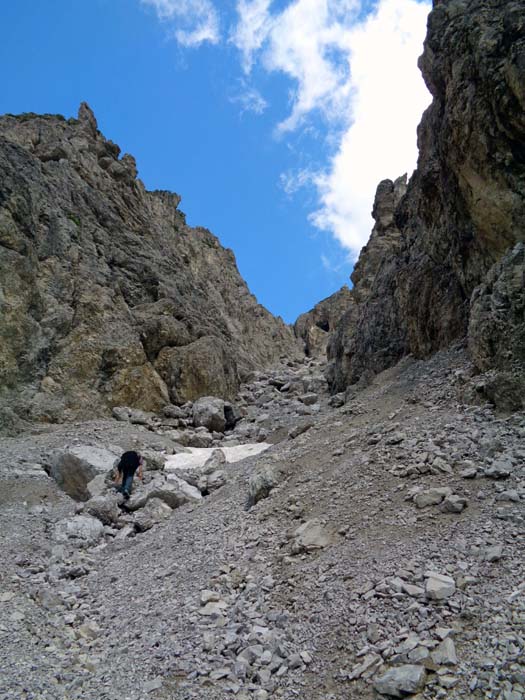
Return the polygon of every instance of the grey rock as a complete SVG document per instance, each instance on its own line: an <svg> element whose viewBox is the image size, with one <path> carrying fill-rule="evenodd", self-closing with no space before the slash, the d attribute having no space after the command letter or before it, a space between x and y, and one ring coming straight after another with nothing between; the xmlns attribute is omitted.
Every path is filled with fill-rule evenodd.
<svg viewBox="0 0 525 700"><path fill-rule="evenodd" d="M199 399L193 404L193 422L196 427L206 427L209 431L223 432L226 428L225 403L221 398L207 396Z"/></svg>
<svg viewBox="0 0 525 700"><path fill-rule="evenodd" d="M300 357L300 349L291 329L258 304L240 277L232 251L224 249L210 231L187 227L178 195L163 191L148 192L138 178L135 160L128 154L119 159L120 149L101 134L94 118L84 119L86 109L81 107L78 120L46 115L1 116L0 121L1 220L0 277L8 300L0 333L0 365L3 369L1 404L17 415L43 421L86 420L109 415L114 406L157 412L170 403L180 404L209 394L232 400L239 388L240 377L252 369L269 364L283 355ZM10 421L10 431L23 427L23 419ZM79 293L72 294L77 279L84 280ZM24 363L17 362L24 347Z"/></svg>
<svg viewBox="0 0 525 700"><path fill-rule="evenodd" d="M436 487L419 493L414 496L414 501L419 509L432 505L440 504L444 499L452 494L452 489L448 487Z"/></svg>
<svg viewBox="0 0 525 700"><path fill-rule="evenodd" d="M199 490L182 479L173 474L169 474L168 476L156 475L153 480L143 486L138 488L127 502L126 506L130 511L134 511L145 506L148 501L153 498L160 499L171 508L176 508L190 501L199 502L203 499Z"/></svg>
<svg viewBox="0 0 525 700"><path fill-rule="evenodd" d="M425 589L427 597L432 600L443 600L452 596L455 592L456 588L454 578L434 572L428 572L424 574L427 578Z"/></svg>
<svg viewBox="0 0 525 700"><path fill-rule="evenodd" d="M105 525L110 525L114 524L118 521L120 513L119 504L119 499L116 494L109 494L94 497L87 501L83 507L83 512L99 520Z"/></svg>
<svg viewBox="0 0 525 700"><path fill-rule="evenodd" d="M71 518L66 518L60 521L55 525L54 534L55 541L62 543L69 543L75 546L83 547L95 545L103 535L104 527L101 521L89 515L77 515Z"/></svg>
<svg viewBox="0 0 525 700"><path fill-rule="evenodd" d="M76 446L65 452L57 453L52 460L49 472L50 476L56 481L59 487L75 500L88 500L90 496L88 485L96 476L102 474L106 475L112 468L118 458L116 454L102 448L90 446Z"/></svg>
<svg viewBox="0 0 525 700"><path fill-rule="evenodd" d="M249 482L248 501L248 507L253 506L261 500L267 498L272 490L278 484L278 475L275 469L269 466L265 466L252 475Z"/></svg>
<svg viewBox="0 0 525 700"><path fill-rule="evenodd" d="M154 497L148 500L144 507L139 510L135 516L135 524L137 529L141 532L148 530L170 517L173 511L171 507L162 499Z"/></svg>
<svg viewBox="0 0 525 700"><path fill-rule="evenodd" d="M308 552L324 548L332 544L334 540L334 536L330 529L320 523L318 520L313 519L304 523L295 530L293 534L294 539L292 546L292 551L296 553L304 551Z"/></svg>
<svg viewBox="0 0 525 700"><path fill-rule="evenodd" d="M503 545L499 544L495 544L486 548L483 553L483 559L488 562L495 562L500 560L503 556Z"/></svg>
<svg viewBox="0 0 525 700"><path fill-rule="evenodd" d="M149 425L155 417L153 413L134 408L126 407L114 407L112 410L113 417L120 421L126 421L133 424L144 425Z"/></svg>
<svg viewBox="0 0 525 700"><path fill-rule="evenodd" d="M438 646L435 650L431 652L431 659L438 665L456 665L458 661L457 658L454 642L450 637L446 637Z"/></svg>
<svg viewBox="0 0 525 700"><path fill-rule="evenodd" d="M453 494L447 496L443 501L440 506L440 510L443 512L454 513L461 513L467 506L467 499L457 495Z"/></svg>
<svg viewBox="0 0 525 700"><path fill-rule="evenodd" d="M394 697L403 697L407 695L415 694L424 689L426 682L426 672L424 667L411 664L404 664L390 669L374 681L374 687L377 692L383 695Z"/></svg>
<svg viewBox="0 0 525 700"><path fill-rule="evenodd" d="M288 435L290 439L294 439L301 435L310 429L315 423L308 421L303 423L302 423L293 428L289 431Z"/></svg>
<svg viewBox="0 0 525 700"><path fill-rule="evenodd" d="M314 393L308 393L310 394L306 394L299 396L299 400L304 404L308 406L310 406L316 404L318 400L318 395Z"/></svg>

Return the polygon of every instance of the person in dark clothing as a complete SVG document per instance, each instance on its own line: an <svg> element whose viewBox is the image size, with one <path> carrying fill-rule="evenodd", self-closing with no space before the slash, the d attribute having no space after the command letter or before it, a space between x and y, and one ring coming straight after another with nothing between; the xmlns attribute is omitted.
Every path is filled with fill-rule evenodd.
<svg viewBox="0 0 525 700"><path fill-rule="evenodd" d="M135 473L138 469L137 477L142 481L143 477L143 459L141 455L134 451L126 451L121 457L117 467L117 472L115 476L115 482L118 486L117 491L123 494L126 500L129 498Z"/></svg>

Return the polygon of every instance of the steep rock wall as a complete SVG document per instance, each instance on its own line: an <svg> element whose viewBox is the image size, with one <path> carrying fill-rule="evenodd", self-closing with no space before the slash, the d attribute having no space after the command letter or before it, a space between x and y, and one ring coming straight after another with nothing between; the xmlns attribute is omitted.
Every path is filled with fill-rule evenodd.
<svg viewBox="0 0 525 700"><path fill-rule="evenodd" d="M99 132L93 112L83 103L76 120L47 115L3 116L0 120L0 406L25 418L49 421L89 418L122 404L154 411L170 401L181 402L209 393L232 399L244 372L299 352L292 330L258 304L239 274L232 251L223 248L209 230L187 227L176 193L145 191L132 156L119 157L120 149Z"/></svg>
<svg viewBox="0 0 525 700"><path fill-rule="evenodd" d="M306 355L312 357L325 357L329 340L333 331L339 323L342 316L346 313L349 306L353 304L353 296L351 290L345 285L339 290L317 304L314 308L298 317L294 325L295 335L303 342Z"/></svg>
<svg viewBox="0 0 525 700"><path fill-rule="evenodd" d="M335 392L360 379L366 371L379 372L410 352L421 358L467 335L472 293L507 250L525 238L525 3L521 1L483 0L434 0L420 67L434 100L424 115L418 131L419 165L393 212L391 231L397 230L383 254L383 260L368 279L357 309L351 309L336 330L329 351L333 363L329 374ZM367 268L371 242L362 252L357 270ZM362 275L359 271L355 283L357 288Z"/></svg>

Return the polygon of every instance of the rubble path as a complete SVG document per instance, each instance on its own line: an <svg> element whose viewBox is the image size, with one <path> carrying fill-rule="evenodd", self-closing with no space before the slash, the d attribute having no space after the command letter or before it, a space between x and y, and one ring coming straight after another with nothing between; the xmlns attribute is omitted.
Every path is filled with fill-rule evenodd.
<svg viewBox="0 0 525 700"><path fill-rule="evenodd" d="M200 502L182 505L165 521L131 539L108 538L99 546L75 550L52 542L55 523L75 511L75 504L35 468L43 451L94 435L104 440L104 423L70 427L3 443L2 501L0 506L1 548L0 638L3 654L0 699L97 698L104 700L277 699L335 700L397 696L409 685L418 698L484 698L524 700L525 574L523 551L525 536L525 415L496 416L490 407L461 405L457 388L469 366L460 348L422 362L408 359L336 408L324 408L310 418L312 427L293 438L287 438L259 454L229 465L227 482ZM260 474L271 475L273 487L268 496L246 510L247 493ZM128 424L109 424L105 444L121 443L115 431L134 431ZM163 440L152 433L146 439Z"/></svg>

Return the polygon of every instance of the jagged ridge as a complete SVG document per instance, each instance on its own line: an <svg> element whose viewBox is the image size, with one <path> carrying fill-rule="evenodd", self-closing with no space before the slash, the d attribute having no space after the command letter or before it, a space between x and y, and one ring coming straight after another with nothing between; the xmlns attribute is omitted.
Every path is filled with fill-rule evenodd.
<svg viewBox="0 0 525 700"><path fill-rule="evenodd" d="M165 191L148 192L138 177L134 158L127 154L119 159L120 149L99 132L93 112L83 103L77 119L35 115L7 116L0 118L0 267L1 287L0 402L26 417L39 420L83 419L106 412L111 406L124 404L154 411L171 400L178 403L209 393L229 398L237 392L240 376L283 355L293 355L298 351L291 329L259 305L240 276L233 255L206 229L188 227L179 208L180 196Z"/></svg>

